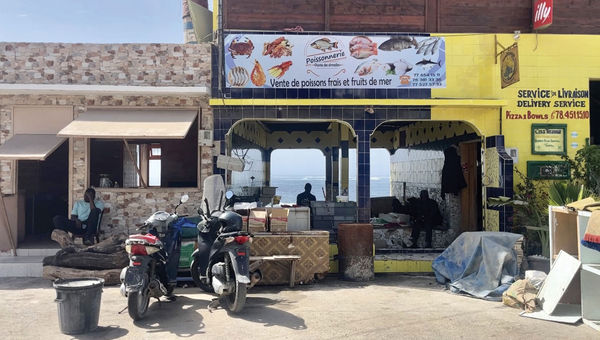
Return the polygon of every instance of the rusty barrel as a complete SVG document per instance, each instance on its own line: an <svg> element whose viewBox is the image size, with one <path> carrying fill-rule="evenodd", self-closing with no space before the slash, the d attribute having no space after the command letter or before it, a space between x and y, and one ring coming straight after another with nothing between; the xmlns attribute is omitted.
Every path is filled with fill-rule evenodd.
<svg viewBox="0 0 600 340"><path fill-rule="evenodd" d="M353 281L367 281L373 279L374 275L373 248L373 228L371 224L350 223L352 224L340 224L338 228L338 246L339 272L342 279Z"/></svg>

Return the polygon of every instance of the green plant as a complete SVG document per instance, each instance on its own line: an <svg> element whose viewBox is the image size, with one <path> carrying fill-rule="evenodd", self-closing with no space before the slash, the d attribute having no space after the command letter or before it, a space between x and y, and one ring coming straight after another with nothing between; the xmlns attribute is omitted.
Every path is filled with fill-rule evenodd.
<svg viewBox="0 0 600 340"><path fill-rule="evenodd" d="M565 155L562 158L571 164L571 176L574 181L582 183L585 188L590 191L591 195L596 196L600 196L600 145L588 145L577 151L577 152L574 158Z"/></svg>
<svg viewBox="0 0 600 340"><path fill-rule="evenodd" d="M556 181L551 183L548 189L549 201L549 205L556 206L563 206L590 196L589 191L585 189L584 184L580 185L575 182L560 181Z"/></svg>
<svg viewBox="0 0 600 340"><path fill-rule="evenodd" d="M549 199L547 182L535 181L530 179L518 170L514 172L520 177L521 181L516 185L514 197L512 199L507 197L491 198L488 199L488 205L493 206L512 205L514 210L513 217L513 226L517 229L523 229L528 235L529 240L535 239L531 234L538 238L540 243L542 256L549 257L549 238L548 215L548 205Z"/></svg>

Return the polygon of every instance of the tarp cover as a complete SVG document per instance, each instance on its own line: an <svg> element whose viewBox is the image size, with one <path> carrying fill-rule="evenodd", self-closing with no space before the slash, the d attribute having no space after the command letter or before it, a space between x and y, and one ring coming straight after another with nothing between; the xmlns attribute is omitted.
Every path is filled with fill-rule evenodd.
<svg viewBox="0 0 600 340"><path fill-rule="evenodd" d="M182 110L109 110L91 109L86 112L81 114L58 133L58 137L77 137L100 138L151 139L183 139L187 134L191 126L197 117L197 111L190 110L186 111Z"/></svg>
<svg viewBox="0 0 600 340"><path fill-rule="evenodd" d="M511 284L518 273L516 251L512 248L523 235L501 232L465 232L460 235L444 252L433 261L432 265L437 281L442 284L448 283L451 291L457 293L466 293L476 297L481 298L500 301L502 294Z"/></svg>
<svg viewBox="0 0 600 340"><path fill-rule="evenodd" d="M0 147L0 159L5 160L44 160L66 140L53 134L15 134Z"/></svg>

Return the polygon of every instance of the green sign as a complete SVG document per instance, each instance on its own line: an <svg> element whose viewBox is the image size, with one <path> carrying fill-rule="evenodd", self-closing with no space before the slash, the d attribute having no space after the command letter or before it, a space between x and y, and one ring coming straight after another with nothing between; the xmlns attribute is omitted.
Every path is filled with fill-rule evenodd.
<svg viewBox="0 0 600 340"><path fill-rule="evenodd" d="M563 124L532 124L531 128L532 144L532 154L554 154L561 155L566 154L566 131L567 125Z"/></svg>
<svg viewBox="0 0 600 340"><path fill-rule="evenodd" d="M527 177L533 179L553 179L557 180L570 179L570 166L568 162L560 161L527 161Z"/></svg>

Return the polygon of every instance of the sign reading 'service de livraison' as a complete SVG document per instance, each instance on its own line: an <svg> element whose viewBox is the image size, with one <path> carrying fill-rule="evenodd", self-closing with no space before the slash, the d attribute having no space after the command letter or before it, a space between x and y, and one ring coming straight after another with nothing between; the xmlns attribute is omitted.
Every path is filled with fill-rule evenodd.
<svg viewBox="0 0 600 340"><path fill-rule="evenodd" d="M533 17L533 30L541 29L545 28L551 25L553 20L553 0L537 0L534 2Z"/></svg>
<svg viewBox="0 0 600 340"><path fill-rule="evenodd" d="M225 55L225 78L227 87L238 88L339 88L355 89L376 88L445 88L446 82L445 39L441 37L398 35L389 36L284 34L227 34L224 39Z"/></svg>

